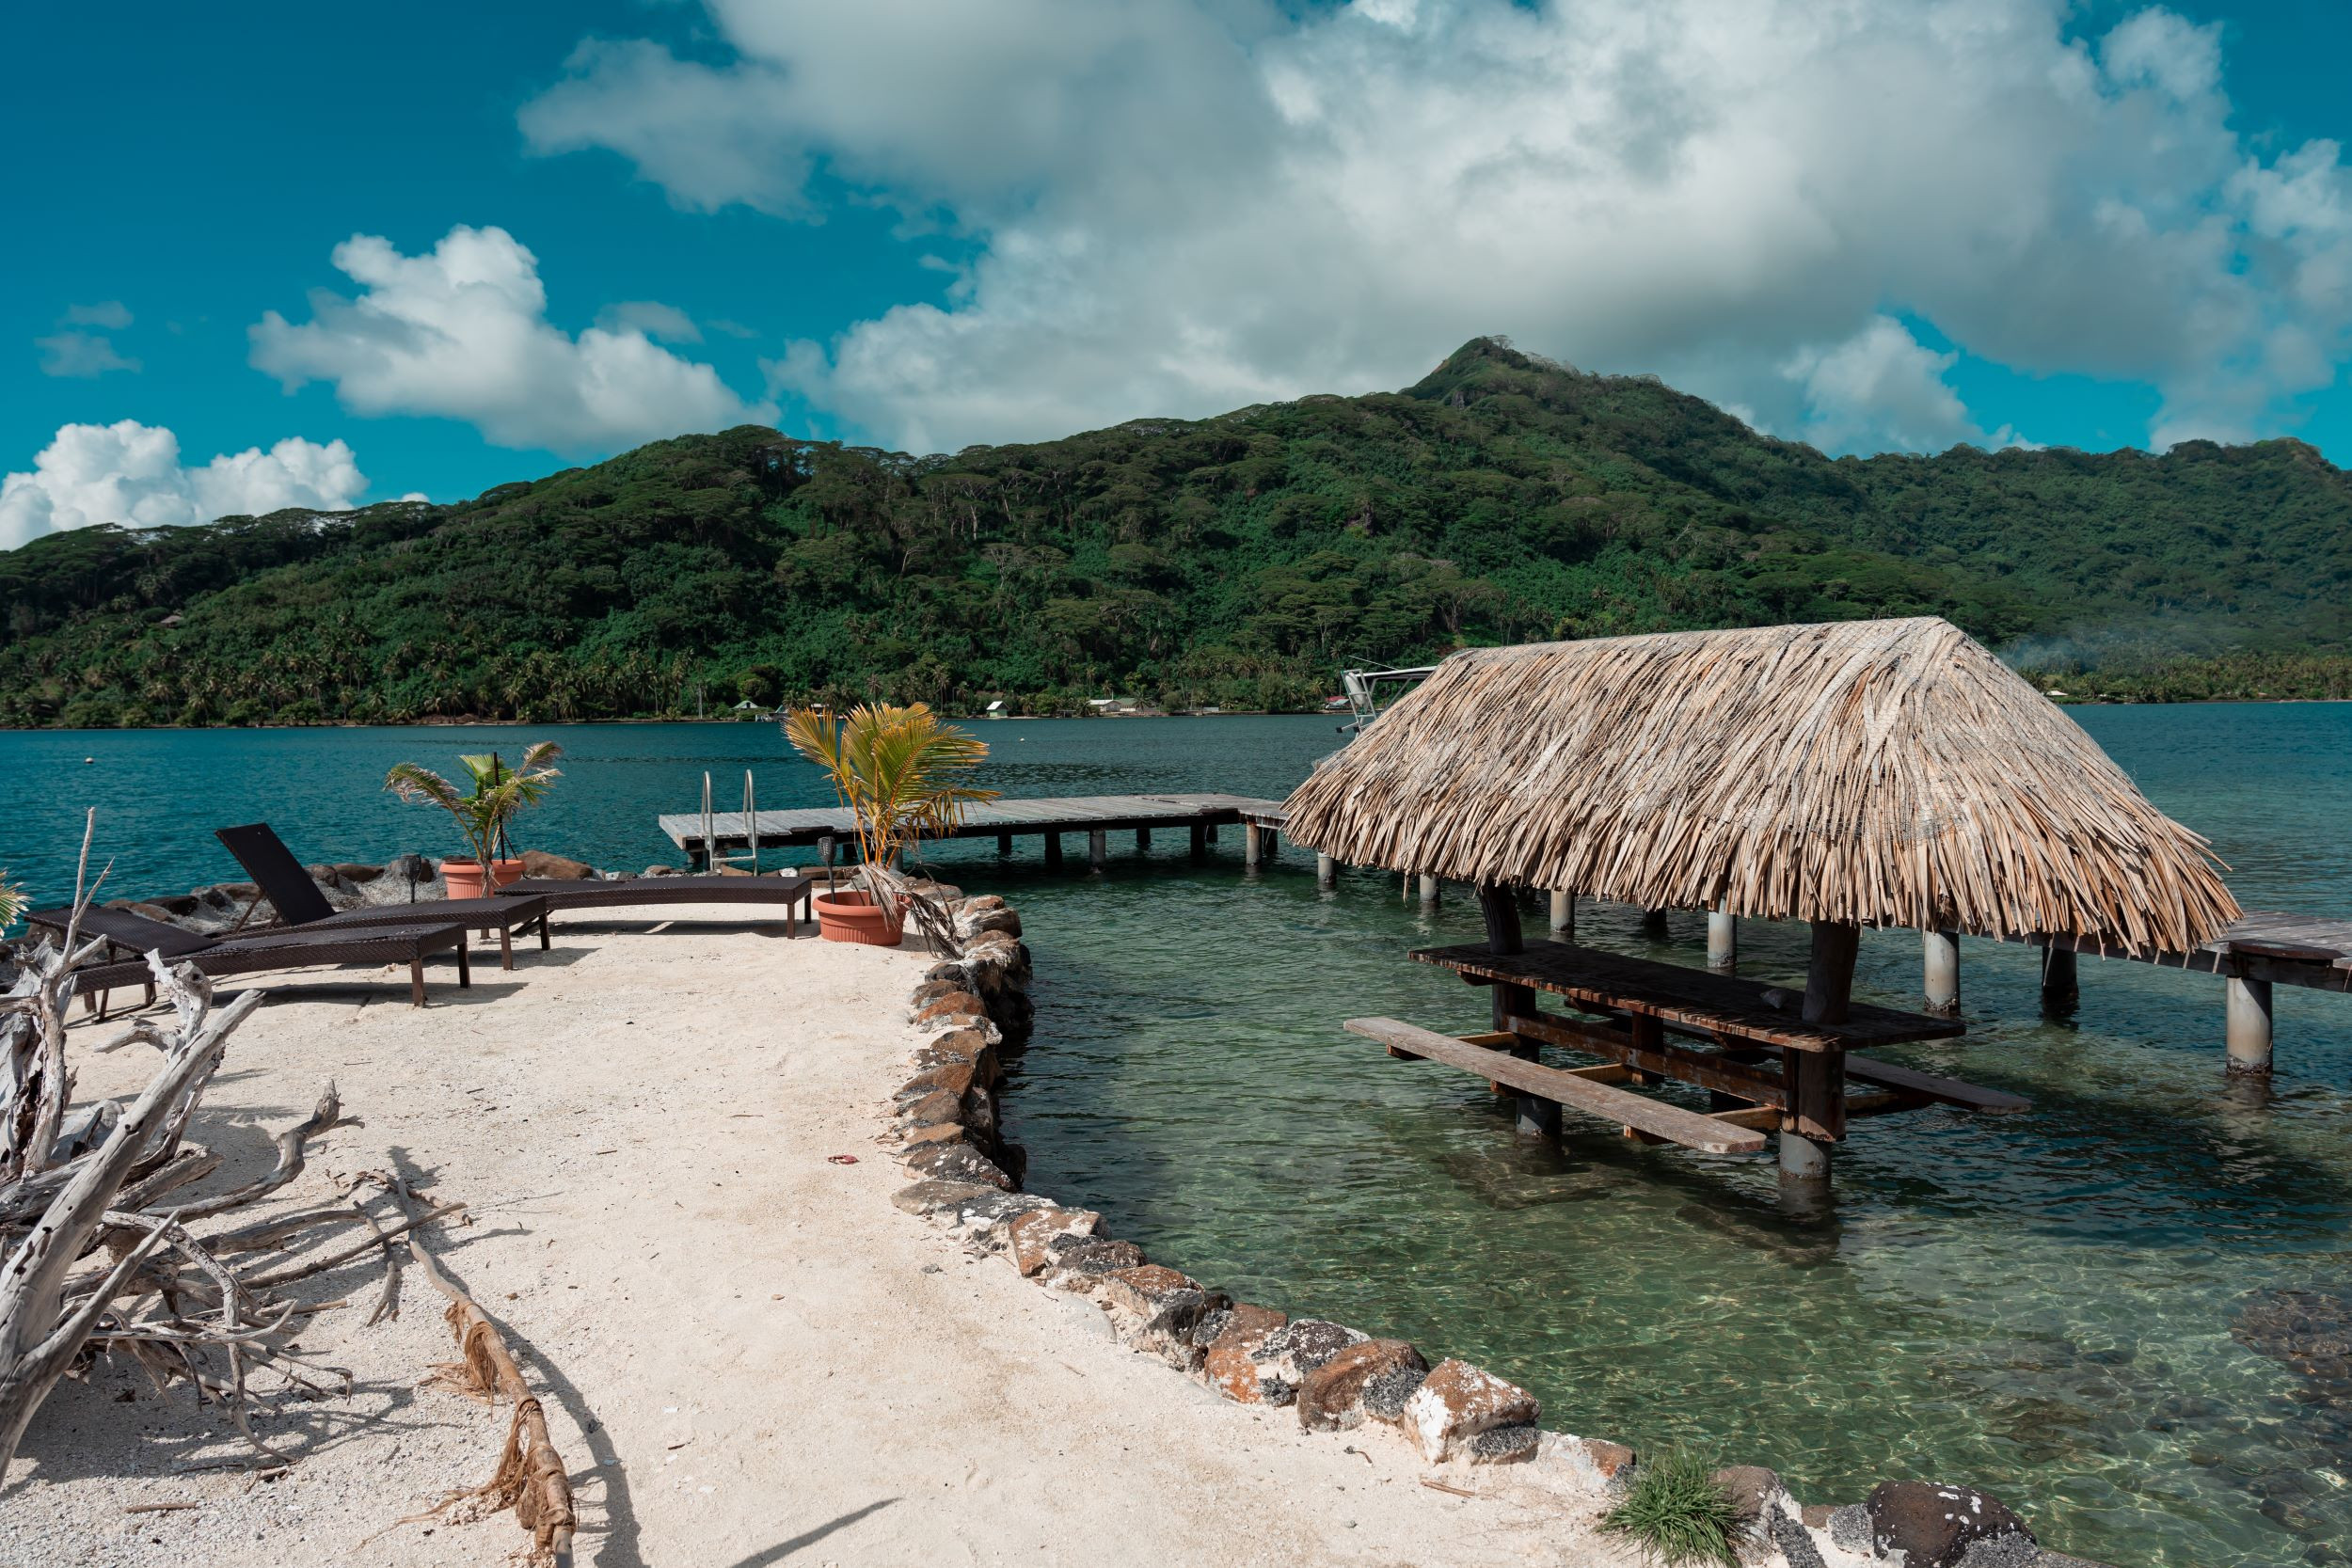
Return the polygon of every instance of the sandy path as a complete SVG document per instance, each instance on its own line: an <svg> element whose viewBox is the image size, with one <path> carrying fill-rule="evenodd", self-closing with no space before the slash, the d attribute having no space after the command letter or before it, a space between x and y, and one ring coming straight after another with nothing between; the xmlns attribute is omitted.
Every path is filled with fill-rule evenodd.
<svg viewBox="0 0 2352 1568"><path fill-rule="evenodd" d="M849 1564L1605 1563L1631 1559L1592 1545L1586 1508L1553 1502L1495 1471L1454 1477L1495 1495L1471 1501L1423 1488L1421 1465L1391 1436L1304 1437L1288 1412L1237 1408L1111 1340L1096 1307L1041 1291L890 1206L904 1178L876 1141L912 1045L903 999L928 961L916 955L780 938L717 910L685 910L665 928L576 923L558 931L558 947L415 1013L399 987L324 974L289 978L235 1039L199 1136L232 1157L220 1181L266 1166L268 1134L301 1117L329 1075L362 1123L331 1132L284 1207L321 1202L331 1173L401 1165L476 1208L476 1225L435 1238L450 1271L508 1326L574 1475L582 1521L579 1560L609 1568ZM185 1467L236 1454L183 1386L165 1400L121 1368L60 1390L37 1422L0 1495L0 1562L496 1564L523 1538L511 1518L401 1528L356 1550L369 1533L488 1473L504 1421L421 1380L451 1346L434 1295L412 1276L398 1323L360 1326L379 1271L358 1266L324 1279L313 1299L349 1295L358 1307L323 1314L305 1347L355 1374L357 1390L269 1428L303 1463L273 1481ZM83 1059L84 1092L119 1092L149 1070L147 1054ZM126 1515L126 1503L192 1500L190 1511Z"/></svg>

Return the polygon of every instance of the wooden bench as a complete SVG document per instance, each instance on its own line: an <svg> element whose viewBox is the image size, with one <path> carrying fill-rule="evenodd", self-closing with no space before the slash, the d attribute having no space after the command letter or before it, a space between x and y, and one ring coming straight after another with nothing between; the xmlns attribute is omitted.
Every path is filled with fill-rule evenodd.
<svg viewBox="0 0 2352 1568"><path fill-rule="evenodd" d="M1344 1023L1349 1031L1380 1042L1396 1057L1438 1061L1477 1073L1491 1083L1548 1101L1587 1116L1706 1153L1726 1155L1760 1152L1767 1145L1763 1132L1612 1086L1633 1074L1620 1063L1578 1069L1551 1068L1493 1048L1386 1018L1358 1018Z"/></svg>

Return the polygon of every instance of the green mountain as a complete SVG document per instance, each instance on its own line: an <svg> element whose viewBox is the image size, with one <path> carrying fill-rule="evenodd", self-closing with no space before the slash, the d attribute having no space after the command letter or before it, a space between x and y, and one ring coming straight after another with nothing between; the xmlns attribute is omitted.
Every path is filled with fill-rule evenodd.
<svg viewBox="0 0 2352 1568"><path fill-rule="evenodd" d="M697 700L893 697L968 710L996 697L1050 712L1111 691L1182 705L1303 707L1330 690L1343 663L1422 658L1468 643L1781 621L1938 612L2042 669L2096 669L2095 688L2153 696L2352 691L2352 478L2296 440L2101 454L2052 449L1836 459L1766 436L1653 378L1586 375L1482 339L1399 394L1309 397L1199 420L1143 420L1059 440L925 457L796 440L758 426L674 439L449 506L392 502L348 514L283 513L177 530L74 530L0 554L0 723L87 725L508 717L546 720L691 711Z"/></svg>

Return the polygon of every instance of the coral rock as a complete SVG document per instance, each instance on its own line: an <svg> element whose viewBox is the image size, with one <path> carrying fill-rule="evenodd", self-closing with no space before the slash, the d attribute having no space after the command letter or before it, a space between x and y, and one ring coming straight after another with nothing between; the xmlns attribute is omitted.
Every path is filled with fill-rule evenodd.
<svg viewBox="0 0 2352 1568"><path fill-rule="evenodd" d="M1965 1558L1973 1568L1988 1568L2012 1560L2023 1565L2037 1555L2032 1534L2015 1513L1996 1499L1973 1488L1906 1481L1880 1483L1863 1505L1869 1518L1871 1549L1883 1558L1900 1551L1905 1568L1959 1568Z"/></svg>
<svg viewBox="0 0 2352 1568"><path fill-rule="evenodd" d="M1540 1417L1540 1403L1528 1391L1458 1359L1440 1362L1406 1402L1403 1426L1426 1459L1435 1464L1456 1456L1478 1434L1501 1427L1533 1424Z"/></svg>
<svg viewBox="0 0 2352 1568"><path fill-rule="evenodd" d="M1208 1383L1228 1400L1248 1404L1264 1402L1255 1354L1268 1337L1287 1325L1287 1317L1277 1310L1237 1303L1225 1313L1223 1323L1205 1349L1202 1372Z"/></svg>
<svg viewBox="0 0 2352 1568"><path fill-rule="evenodd" d="M1096 1212L1067 1210L1054 1205L1016 1216L1006 1228L1006 1240L1010 1258L1023 1277L1036 1277L1049 1265L1049 1247L1059 1237L1092 1238L1101 1217Z"/></svg>
<svg viewBox="0 0 2352 1568"><path fill-rule="evenodd" d="M597 874L594 867L582 862L538 850L527 850L521 855L525 878L570 880L594 879Z"/></svg>
<svg viewBox="0 0 2352 1568"><path fill-rule="evenodd" d="M944 1142L914 1146L904 1157L908 1169L930 1179L986 1185L1010 1192L1015 1184L1008 1175L977 1150L964 1143Z"/></svg>
<svg viewBox="0 0 2352 1568"><path fill-rule="evenodd" d="M1400 1417L1406 1398L1428 1374L1428 1364L1416 1349L1401 1339L1369 1339L1344 1347L1299 1379L1295 1403L1302 1428L1311 1431L1340 1431L1359 1427L1373 1411L1372 1390L1379 1388L1378 1402L1391 1420Z"/></svg>
<svg viewBox="0 0 2352 1568"><path fill-rule="evenodd" d="M1230 1307L1230 1299L1220 1292L1208 1291L1176 1270L1149 1264L1113 1271L1104 1280L1096 1297L1110 1313L1114 1331L1122 1341L1140 1353L1153 1354L1184 1371L1197 1370L1204 1360L1203 1351L1193 1342L1193 1331L1204 1318Z"/></svg>

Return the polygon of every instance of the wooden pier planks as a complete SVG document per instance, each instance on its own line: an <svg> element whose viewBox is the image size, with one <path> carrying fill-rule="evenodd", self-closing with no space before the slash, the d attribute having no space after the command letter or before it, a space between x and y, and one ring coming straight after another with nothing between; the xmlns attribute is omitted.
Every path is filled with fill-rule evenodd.
<svg viewBox="0 0 2352 1568"><path fill-rule="evenodd" d="M2248 911L2219 937L2189 953L2146 953L2091 940L2066 936L2001 939L2105 958L2122 958L2171 968L2338 991L2352 991L2352 920L2266 911ZM2312 950L2310 957L2275 956L2263 950ZM2318 952L2334 952L2333 958L2317 957Z"/></svg>
<svg viewBox="0 0 2352 1568"><path fill-rule="evenodd" d="M1452 969L1474 981L1524 985L1603 1010L1649 1016L1680 1032L1741 1044L1760 1043L1802 1051L1833 1051L1956 1037L1965 1032L1961 1022L1852 1003L1846 1022L1837 1024L1805 1023L1799 1015L1802 997L1759 981L1620 956L1567 943L1534 943L1519 954L1497 955L1482 943L1413 951L1414 960ZM1788 1006L1774 1006L1765 996L1777 990L1789 996Z"/></svg>
<svg viewBox="0 0 2352 1568"><path fill-rule="evenodd" d="M1386 1045L1392 1054L1438 1061L1474 1072L1489 1081L1621 1127L1628 1127L1701 1152L1728 1155L1758 1152L1767 1146L1763 1132L1609 1085L1585 1069L1558 1069L1390 1018L1359 1018L1346 1021L1345 1029Z"/></svg>
<svg viewBox="0 0 2352 1568"><path fill-rule="evenodd" d="M1164 794L1000 800L968 806L954 837L967 838L1222 824L1246 821L1251 812L1275 808L1279 802L1218 793L1168 793ZM854 835L852 815L843 808L756 812L755 824L747 824L741 812L712 814L712 832L722 847L749 845L755 825L760 848L811 847L829 837L846 843ZM700 812L660 816L660 829L684 852L696 856L707 852Z"/></svg>

